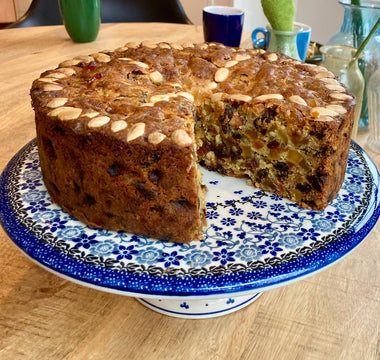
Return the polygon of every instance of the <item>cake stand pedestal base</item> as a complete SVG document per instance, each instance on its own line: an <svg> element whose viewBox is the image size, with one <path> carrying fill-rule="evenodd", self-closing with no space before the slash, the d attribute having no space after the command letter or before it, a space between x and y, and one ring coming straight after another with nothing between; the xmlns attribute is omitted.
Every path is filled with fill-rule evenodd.
<svg viewBox="0 0 380 360"><path fill-rule="evenodd" d="M238 296L231 296L223 298L201 299L187 299L186 297L173 299L167 298L137 298L138 301L145 306L157 312L173 317L191 319L200 319L211 318L226 315L239 310L247 306L257 299L262 293L255 293L250 295Z"/></svg>

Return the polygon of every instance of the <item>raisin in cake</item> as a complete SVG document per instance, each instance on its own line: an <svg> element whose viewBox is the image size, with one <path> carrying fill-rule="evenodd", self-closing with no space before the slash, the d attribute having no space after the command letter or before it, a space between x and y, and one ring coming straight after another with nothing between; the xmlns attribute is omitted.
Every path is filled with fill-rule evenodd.
<svg viewBox="0 0 380 360"><path fill-rule="evenodd" d="M33 84L31 95L36 121L38 147L43 178L52 200L75 217L94 227L128 231L137 234L181 243L202 238L202 230L205 225L205 188L201 182L198 162L225 175L248 177L253 185L287 198L305 207L320 210L334 199L343 181L348 155L355 100L330 72L322 67L300 62L283 55L258 50L229 48L219 44L177 44L144 42L130 43L114 51L105 51L64 61L55 69L46 71Z"/></svg>

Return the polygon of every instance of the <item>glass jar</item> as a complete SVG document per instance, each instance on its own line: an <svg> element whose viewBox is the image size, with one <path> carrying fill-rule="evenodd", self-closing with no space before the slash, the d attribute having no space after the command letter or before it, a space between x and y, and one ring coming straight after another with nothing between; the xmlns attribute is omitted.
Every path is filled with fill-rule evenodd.
<svg viewBox="0 0 380 360"><path fill-rule="evenodd" d="M367 90L368 106L369 128L370 130L368 140L368 144L369 148L375 152L380 154L380 69L373 73L369 80Z"/></svg>
<svg viewBox="0 0 380 360"><path fill-rule="evenodd" d="M344 8L344 19L340 31L332 36L325 45L333 45L333 44L350 46L355 48L359 47L371 30L380 16L380 0L363 0L359 1L349 0L339 0L339 2ZM380 68L380 26L368 43L364 50L364 55L363 59L359 60L359 67L364 77L365 85L365 89L363 95L362 107L359 125L359 130L363 130L368 129L368 110L366 85L373 72Z"/></svg>
<svg viewBox="0 0 380 360"><path fill-rule="evenodd" d="M356 49L351 47L338 45L327 45L321 47L320 50L324 57L323 66L336 75L339 79L347 88L349 92L355 95L356 99L356 103L354 117L354 123L351 138L356 141L361 112L364 87L364 78L358 66L358 59L352 57L355 55Z"/></svg>
<svg viewBox="0 0 380 360"><path fill-rule="evenodd" d="M293 59L300 60L297 47L297 34L301 31L301 27L295 25L293 31L280 31L269 28L268 29L270 33L270 38L268 47L266 51L281 53L293 58Z"/></svg>

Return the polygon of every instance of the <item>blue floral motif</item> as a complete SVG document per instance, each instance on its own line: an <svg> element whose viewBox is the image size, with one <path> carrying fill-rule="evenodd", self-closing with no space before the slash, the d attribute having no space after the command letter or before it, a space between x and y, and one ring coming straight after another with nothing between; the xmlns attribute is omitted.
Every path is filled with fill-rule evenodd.
<svg viewBox="0 0 380 360"><path fill-rule="evenodd" d="M228 305L232 304L236 301L232 298L229 298L226 303Z"/></svg>
<svg viewBox="0 0 380 360"><path fill-rule="evenodd" d="M84 231L80 228L76 226L66 226L66 228L59 231L58 234L59 237L67 241L71 241L73 238L77 238L80 237L83 232Z"/></svg>
<svg viewBox="0 0 380 360"><path fill-rule="evenodd" d="M342 199L343 197L343 201L353 202L357 202L360 201L360 195L354 194L355 193L350 193L348 194L343 194Z"/></svg>
<svg viewBox="0 0 380 360"><path fill-rule="evenodd" d="M252 205L254 206L252 207L259 208L263 208L267 207L267 203L265 201L259 200L257 201L253 201Z"/></svg>
<svg viewBox="0 0 380 360"><path fill-rule="evenodd" d="M82 248L88 249L93 245L99 242L95 239L96 237L96 233L92 234L94 235L89 235L83 232L79 237L72 239L72 240L75 244L75 248L84 247Z"/></svg>
<svg viewBox="0 0 380 360"><path fill-rule="evenodd" d="M315 230L327 233L333 230L335 226L335 224L331 221L325 218L319 218L317 219L313 219L312 221L312 225Z"/></svg>
<svg viewBox="0 0 380 360"><path fill-rule="evenodd" d="M242 209L238 208L233 208L229 210L229 214L233 216L240 216L244 214L244 211Z"/></svg>
<svg viewBox="0 0 380 360"><path fill-rule="evenodd" d="M284 250L278 245L281 245L277 242L265 241L266 242L262 245L259 245L259 248L262 249L262 254L266 254L270 253L272 256L276 256L278 252L280 252Z"/></svg>
<svg viewBox="0 0 380 360"><path fill-rule="evenodd" d="M214 257L213 260L214 261L220 262L223 266L227 264L229 262L234 262L235 260L233 256L235 255L235 252L229 252L224 248L220 251L213 252Z"/></svg>
<svg viewBox="0 0 380 360"><path fill-rule="evenodd" d="M351 167L347 168L347 173L359 177L363 178L365 174L364 170L361 167L357 166L349 166Z"/></svg>
<svg viewBox="0 0 380 360"><path fill-rule="evenodd" d="M217 211L211 210L207 210L206 217L208 219L217 219L219 217L219 213Z"/></svg>
<svg viewBox="0 0 380 360"><path fill-rule="evenodd" d="M24 180L29 181L41 180L41 175L40 171L36 170L28 170L23 172L22 177Z"/></svg>
<svg viewBox="0 0 380 360"><path fill-rule="evenodd" d="M291 216L291 218L296 220L300 219L299 214L297 213L293 213Z"/></svg>
<svg viewBox="0 0 380 360"><path fill-rule="evenodd" d="M39 169L39 159L38 157L33 159L31 157L30 162L26 162L25 165L25 167L26 169L37 170Z"/></svg>
<svg viewBox="0 0 380 360"><path fill-rule="evenodd" d="M203 250L196 250L186 255L184 259L189 266L192 267L202 267L206 266L210 264L212 259L212 254L207 251Z"/></svg>
<svg viewBox="0 0 380 360"><path fill-rule="evenodd" d="M260 248L258 248L256 244L246 244L239 246L239 247L236 253L236 257L241 259L242 260L247 262L259 259L261 257L262 251Z"/></svg>
<svg viewBox="0 0 380 360"><path fill-rule="evenodd" d="M333 212L327 212L326 219L327 219L335 223L339 221L344 222L345 220L346 215L344 214L342 214L337 210Z"/></svg>
<svg viewBox="0 0 380 360"><path fill-rule="evenodd" d="M130 241L136 242L139 243L140 241L140 237L136 235L133 234L131 237Z"/></svg>
<svg viewBox="0 0 380 360"><path fill-rule="evenodd" d="M259 212L253 211L255 212L251 212L247 213L247 217L250 219L257 219L255 220L262 218L262 214Z"/></svg>
<svg viewBox="0 0 380 360"><path fill-rule="evenodd" d="M91 253L100 257L107 257L112 255L117 249L117 244L115 244L112 240L108 239L108 240L99 241L99 242L92 244L91 245L90 249Z"/></svg>
<svg viewBox="0 0 380 360"><path fill-rule="evenodd" d="M226 231L224 232L223 233L223 237L228 240L232 239L233 235L231 231Z"/></svg>
<svg viewBox="0 0 380 360"><path fill-rule="evenodd" d="M26 180L26 182L21 184L20 185L21 190L32 189L32 190L36 189L41 186L42 186L42 182L41 181L37 179L38 180Z"/></svg>
<svg viewBox="0 0 380 360"><path fill-rule="evenodd" d="M303 241L309 240L309 239L313 241L317 241L317 237L320 236L320 233L316 232L315 229L311 228L312 229L301 228L300 232L297 233L297 235L302 237Z"/></svg>
<svg viewBox="0 0 380 360"><path fill-rule="evenodd" d="M219 231L223 230L223 228L216 225L212 225L212 227L214 230L215 231Z"/></svg>
<svg viewBox="0 0 380 360"><path fill-rule="evenodd" d="M355 155L350 151L349 157L348 160L347 172L349 172L350 168L353 167L357 168L357 167L361 166L361 163L358 158L354 158Z"/></svg>
<svg viewBox="0 0 380 360"><path fill-rule="evenodd" d="M350 214L354 211L355 207L356 206L352 203L346 202L348 201L342 201L344 202L339 202L336 206L339 211L339 212L343 213Z"/></svg>
<svg viewBox="0 0 380 360"><path fill-rule="evenodd" d="M270 199L274 201L279 201L283 199L283 198L279 196L276 194L270 194Z"/></svg>
<svg viewBox="0 0 380 360"><path fill-rule="evenodd" d="M344 186L344 188L349 192L355 194L359 194L363 192L363 187L360 185L356 183L349 183Z"/></svg>
<svg viewBox="0 0 380 360"><path fill-rule="evenodd" d="M346 182L347 180L350 184L354 184L361 185L363 181L362 182L362 178L355 175L353 176L348 176Z"/></svg>
<svg viewBox="0 0 380 360"><path fill-rule="evenodd" d="M278 203L276 204L272 204L270 207L271 210L278 212L284 211L287 208L282 204Z"/></svg>
<svg viewBox="0 0 380 360"><path fill-rule="evenodd" d="M280 234L279 239L279 241L278 241L280 245L290 249L294 249L300 246L302 246L303 242L302 238L296 235L291 233L290 234L282 233L284 234Z"/></svg>
<svg viewBox="0 0 380 360"><path fill-rule="evenodd" d="M30 211L34 214L35 213L41 211L46 211L48 206L52 205L51 204L47 202L44 201L46 200L41 200L39 201L34 201L30 202L28 207L25 208L25 210Z"/></svg>
<svg viewBox="0 0 380 360"><path fill-rule="evenodd" d="M37 202L45 199L46 195L46 192L41 191L34 189L35 190L31 190L26 193L22 194L22 197L24 201L29 202Z"/></svg>
<svg viewBox="0 0 380 360"><path fill-rule="evenodd" d="M119 245L117 250L114 250L112 254L117 255L116 260L120 261L120 260L124 259L128 260L132 260L133 256L137 254L138 254L138 250L135 250L135 246L133 245L128 246L120 245Z"/></svg>
<svg viewBox="0 0 380 360"><path fill-rule="evenodd" d="M48 221L46 221L46 225L44 228L44 230L48 230L54 233L56 231L59 229L65 229L68 220L63 219L58 216L53 219L54 220Z"/></svg>
<svg viewBox="0 0 380 360"><path fill-rule="evenodd" d="M38 212L34 214L34 219L38 220L36 221L41 221L43 224L48 223L50 224L54 219L58 217L63 220L67 220L68 222L68 218L60 215L62 215L63 214L59 211L61 210L51 210L47 209L46 211Z"/></svg>
<svg viewBox="0 0 380 360"><path fill-rule="evenodd" d="M144 249L141 249L136 257L136 260L140 263L145 264L143 263L150 265L156 263L157 259L161 256L161 252L155 247L153 246L149 246Z"/></svg>
<svg viewBox="0 0 380 360"><path fill-rule="evenodd" d="M236 220L232 218L228 218L230 217L226 218L223 218L221 221L222 224L226 226L232 226L236 224Z"/></svg>
<svg viewBox="0 0 380 360"><path fill-rule="evenodd" d="M185 302L184 302L180 304L180 307L185 309L189 309L189 305Z"/></svg>
<svg viewBox="0 0 380 360"><path fill-rule="evenodd" d="M24 190L29 189L34 190L40 186L42 186L42 182L41 175L40 171L36 170L26 170L28 171L24 171L22 177L25 182L20 184L21 185L21 189Z"/></svg>
<svg viewBox="0 0 380 360"><path fill-rule="evenodd" d="M180 255L179 255L177 251L174 251L170 253L163 252L162 251L161 256L163 256L156 261L163 262L164 262L165 269L173 265L175 266L179 266L180 264L180 260L184 258L184 256Z"/></svg>
<svg viewBox="0 0 380 360"><path fill-rule="evenodd" d="M310 242L324 239L327 234L345 227L360 204L364 202L363 193L370 188L367 172L363 170L363 165L354 152L350 153L349 168L343 185L335 200L322 212L299 208L297 204L286 201L274 194L269 194L251 187L247 190L243 181L240 189L238 180L224 193L212 194L213 199L206 204L208 224L204 240L187 244L179 244L156 240L123 232L90 229L52 204L43 183L39 167L38 154L36 150L25 162L18 183L19 197L32 220L39 224L38 228L50 233L52 238L64 240L67 249L80 248L81 254L98 256L102 261L113 260L106 264L111 266L118 261L128 260L145 271L149 266L179 269L185 274L193 268L195 274L197 269L212 269L236 263L242 265L255 264L257 260L269 264L270 256L275 256L283 262L289 249L297 249L303 246L310 247ZM217 185L224 189L223 177L207 172L205 182ZM209 175L212 182L206 179Z"/></svg>

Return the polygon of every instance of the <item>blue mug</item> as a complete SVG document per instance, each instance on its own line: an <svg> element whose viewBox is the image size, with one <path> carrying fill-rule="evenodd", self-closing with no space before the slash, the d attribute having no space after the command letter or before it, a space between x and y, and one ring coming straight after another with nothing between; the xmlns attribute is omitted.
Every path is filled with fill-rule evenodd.
<svg viewBox="0 0 380 360"><path fill-rule="evenodd" d="M310 42L311 34L311 27L305 24L297 22L294 22L294 25L300 27L301 31L297 35L296 41L297 43L297 48L299 57L302 61L306 60L307 53ZM253 42L254 48L267 48L269 44L270 40L270 31L263 27L259 27L252 31L251 37Z"/></svg>
<svg viewBox="0 0 380 360"><path fill-rule="evenodd" d="M204 38L206 42L216 42L221 43L227 46L239 47L241 38L244 20L244 12L236 8L227 6L208 6L203 9L203 24Z"/></svg>

